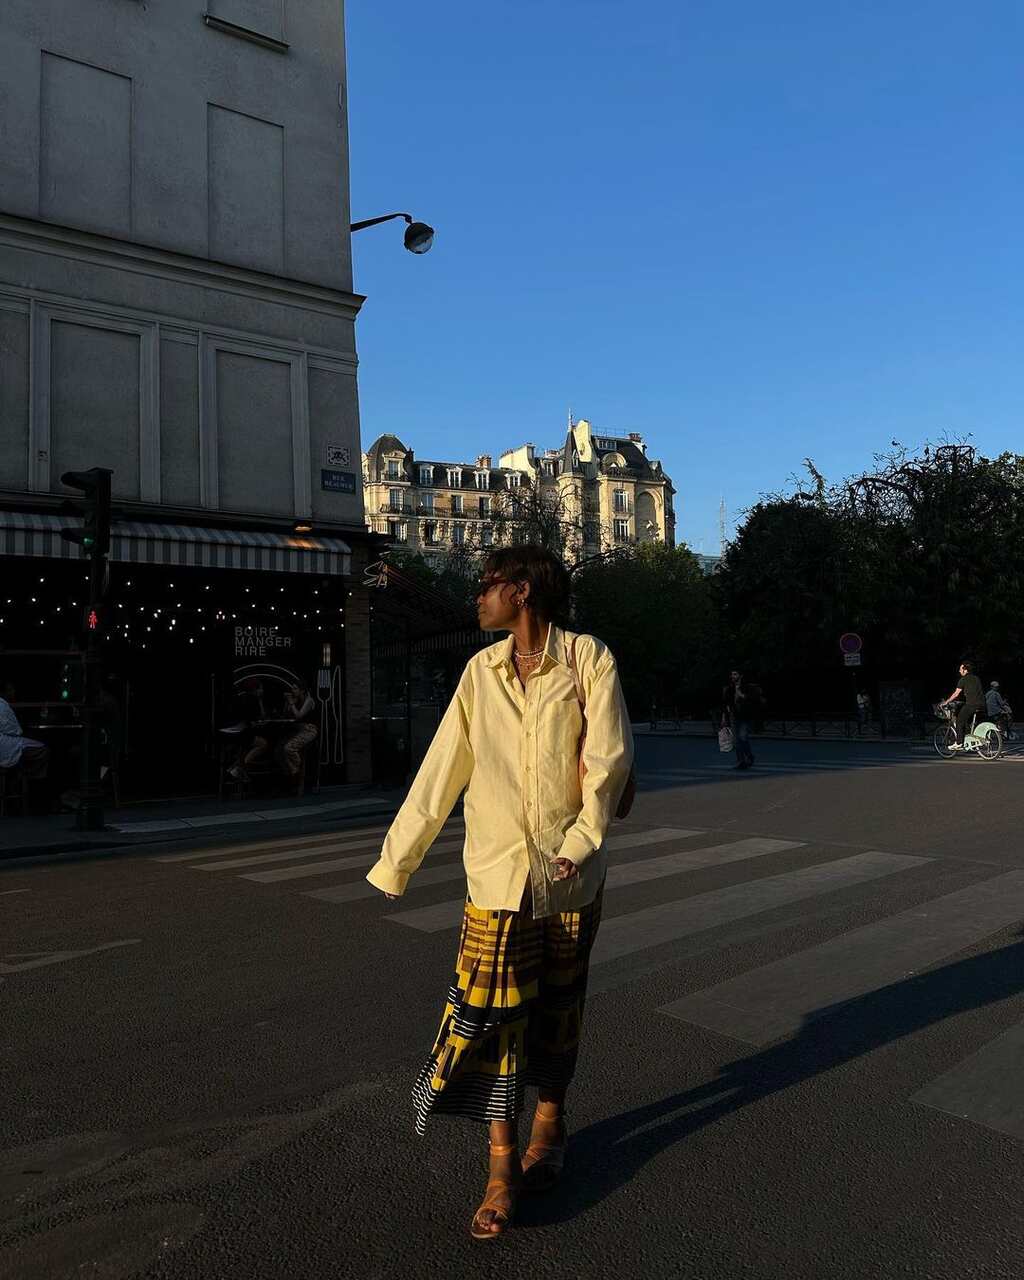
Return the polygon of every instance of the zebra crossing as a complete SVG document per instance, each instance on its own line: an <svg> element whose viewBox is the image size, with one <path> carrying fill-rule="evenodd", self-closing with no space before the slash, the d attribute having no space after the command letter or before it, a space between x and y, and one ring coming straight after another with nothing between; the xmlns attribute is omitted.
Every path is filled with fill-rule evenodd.
<svg viewBox="0 0 1024 1280"><path fill-rule="evenodd" d="M822 849L800 841L716 833L679 826L616 831L606 843L613 856L607 878L604 916L593 951L591 991L607 991L701 950L712 951L735 936L726 926L742 925L747 939L777 929L777 909L818 902L928 866L934 858L876 850L852 852ZM655 1010L663 1018L706 1029L743 1044L761 1047L791 1037L836 1009L886 990L1024 919L1024 871L996 872L989 877L673 1000ZM292 886L305 897L340 907L381 896L363 877L378 855L385 825L315 836L244 843L155 858L183 873L234 877L250 886ZM1024 1139L1024 1092L1016 1087L1024 1057L1024 1023L1007 1031L915 1094L910 1101ZM447 822L400 901L382 905L386 925L422 935L458 930L465 894L422 905L407 905L411 896L464 879L460 851L465 830L460 817ZM724 887L687 892L688 874L725 865L748 876ZM658 902L635 909L618 909L617 895L626 888L661 883ZM772 860L796 853L776 869Z"/></svg>

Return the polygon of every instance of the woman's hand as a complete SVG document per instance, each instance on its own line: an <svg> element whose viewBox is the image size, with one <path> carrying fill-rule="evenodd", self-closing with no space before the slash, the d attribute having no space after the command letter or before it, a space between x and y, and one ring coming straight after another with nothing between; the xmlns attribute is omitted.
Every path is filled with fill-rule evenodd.
<svg viewBox="0 0 1024 1280"><path fill-rule="evenodd" d="M554 870L553 879L556 881L570 879L578 874L578 869L575 863L566 858L556 858L553 863Z"/></svg>

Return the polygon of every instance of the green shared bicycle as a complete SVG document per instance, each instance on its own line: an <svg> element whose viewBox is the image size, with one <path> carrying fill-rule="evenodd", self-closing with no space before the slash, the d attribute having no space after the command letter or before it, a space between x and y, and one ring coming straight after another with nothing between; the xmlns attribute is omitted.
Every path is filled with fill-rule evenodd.
<svg viewBox="0 0 1024 1280"><path fill-rule="evenodd" d="M990 721L975 722L965 734L963 745L956 744L955 709L940 705L935 706L936 713L944 722L935 730L933 741L937 753L945 759L974 752L985 760L996 760L1003 751L1003 735L997 726Z"/></svg>

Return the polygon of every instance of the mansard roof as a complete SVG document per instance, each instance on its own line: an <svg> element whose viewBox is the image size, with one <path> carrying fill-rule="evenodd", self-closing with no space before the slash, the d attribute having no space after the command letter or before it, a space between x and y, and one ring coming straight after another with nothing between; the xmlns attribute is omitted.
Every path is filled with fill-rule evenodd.
<svg viewBox="0 0 1024 1280"><path fill-rule="evenodd" d="M398 437L392 434L383 434L372 443L366 451L367 457L371 463L375 462L383 455L396 452L400 452L407 455L410 451Z"/></svg>

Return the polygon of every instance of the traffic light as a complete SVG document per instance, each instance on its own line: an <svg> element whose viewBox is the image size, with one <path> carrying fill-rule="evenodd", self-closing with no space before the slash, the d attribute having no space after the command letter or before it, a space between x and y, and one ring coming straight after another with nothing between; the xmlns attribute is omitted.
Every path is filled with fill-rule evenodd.
<svg viewBox="0 0 1024 1280"><path fill-rule="evenodd" d="M61 477L62 484L82 491L85 498L84 516L82 529L65 529L61 531L61 539L80 545L84 554L97 558L106 556L109 550L110 538L111 470L95 467L83 472L65 472Z"/></svg>
<svg viewBox="0 0 1024 1280"><path fill-rule="evenodd" d="M84 699L84 675L81 660L74 660L62 664L60 676L59 701L70 705L81 705Z"/></svg>

